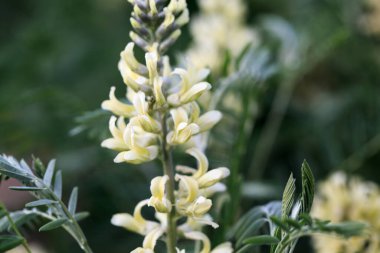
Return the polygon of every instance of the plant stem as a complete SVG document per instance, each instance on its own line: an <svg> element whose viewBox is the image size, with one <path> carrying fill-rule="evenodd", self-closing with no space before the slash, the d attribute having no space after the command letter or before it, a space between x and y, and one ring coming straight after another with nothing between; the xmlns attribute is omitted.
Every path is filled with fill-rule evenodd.
<svg viewBox="0 0 380 253"><path fill-rule="evenodd" d="M166 138L168 131L166 121L166 113L161 114L162 138L161 144L162 154L162 164L164 168L164 173L170 178L166 186L167 192L169 199L170 203L174 204L175 202L174 190L175 188L174 174L173 161L172 153L168 144ZM177 226L175 218L176 212L174 206L168 214L168 227L166 243L168 253L176 253L177 237Z"/></svg>
<svg viewBox="0 0 380 253"><path fill-rule="evenodd" d="M88 243L87 239L78 223L71 213L69 211L66 206L60 198L59 199L49 187L48 190L50 193L53 199L58 202L62 209L64 213L70 221L73 227L73 232L74 232L73 236L77 241L80 246L84 252L89 253L93 253L93 252Z"/></svg>
<svg viewBox="0 0 380 253"><path fill-rule="evenodd" d="M173 204L175 203L175 197L174 193L175 185L174 171L172 159L172 153L167 143L166 138L168 130L167 129L166 117L166 113L163 113L161 120L162 126L162 140L161 144L162 154L162 162L164 170L165 175L169 176L169 180L167 184L167 193L169 201ZM176 211L174 205L171 210L168 214L167 242L167 253L176 253L176 243L177 239L176 230L176 219L175 221Z"/></svg>
<svg viewBox="0 0 380 253"><path fill-rule="evenodd" d="M8 211L2 202L1 204L0 202L0 209L3 209L8 220L13 230L19 237L23 238L23 240L22 244L25 249L28 253L32 253L26 240L19 230L15 224Z"/></svg>

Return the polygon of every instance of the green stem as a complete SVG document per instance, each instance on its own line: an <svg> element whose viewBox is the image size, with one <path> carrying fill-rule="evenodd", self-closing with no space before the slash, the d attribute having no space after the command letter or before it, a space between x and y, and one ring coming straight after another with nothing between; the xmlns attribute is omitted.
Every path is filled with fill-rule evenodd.
<svg viewBox="0 0 380 253"><path fill-rule="evenodd" d="M364 163L368 158L378 153L380 149L380 133L379 133L355 152L341 163L336 169L337 170L345 170L349 172L353 172L359 169Z"/></svg>
<svg viewBox="0 0 380 253"><path fill-rule="evenodd" d="M231 170L231 174L228 179L227 183L229 194L230 192L231 203L226 211L226 214L224 222L225 226L224 228L226 229L233 224L236 215L238 211L239 206L241 197L241 184L242 180L241 175L241 165L246 154L247 150L248 133L252 130L254 118L251 111L252 102L250 99L250 94L241 93L242 98L244 107L241 115L239 129L237 138L235 142L231 157L232 157L231 164L230 163Z"/></svg>
<svg viewBox="0 0 380 253"><path fill-rule="evenodd" d="M175 184L174 171L172 159L172 153L168 144L166 140L167 132L166 113L164 113L161 120L162 126L162 140L161 144L162 154L162 162L164 170L165 175L169 176L169 180L167 184L167 192L169 201L173 204L175 203L175 194L174 196ZM175 207L173 207L168 215L167 241L167 249L168 253L176 253L176 243L177 239L176 228L176 218L175 220L176 212Z"/></svg>
<svg viewBox="0 0 380 253"><path fill-rule="evenodd" d="M295 77L292 76L281 84L281 85L277 91L272 107L267 120L264 126L264 129L257 142L256 148L253 154L253 157L248 176L249 179L261 179L264 172L271 152L279 131L284 118L289 106L296 84Z"/></svg>
<svg viewBox="0 0 380 253"><path fill-rule="evenodd" d="M69 211L66 206L60 198L59 199L49 187L48 190L50 193L53 199L58 202L62 209L64 213L70 221L73 227L73 231L77 238L75 238L80 246L84 252L89 253L93 253L93 252L89 245L85 235L84 234L81 228L73 216Z"/></svg>
<svg viewBox="0 0 380 253"><path fill-rule="evenodd" d="M2 202L1 204L0 202L0 209L3 209L8 220L13 230L19 237L23 238L22 244L25 249L28 253L32 253L32 252L26 240L19 230L15 224L8 211Z"/></svg>

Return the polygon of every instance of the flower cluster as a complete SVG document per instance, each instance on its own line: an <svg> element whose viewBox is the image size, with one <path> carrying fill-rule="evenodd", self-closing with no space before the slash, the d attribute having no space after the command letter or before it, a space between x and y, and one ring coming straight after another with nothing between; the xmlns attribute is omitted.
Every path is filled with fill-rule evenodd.
<svg viewBox="0 0 380 253"><path fill-rule="evenodd" d="M227 243L221 244L211 251L210 242L206 235L201 232L203 225L210 225L216 229L218 226L207 213L210 209L212 205L211 197L217 192L225 191L225 185L219 182L230 174L227 168L220 168L208 170L208 161L204 154L197 149L193 148L186 152L198 160L198 165L196 169L185 166L177 166L177 172L175 177L178 183L178 188L175 192L175 202L171 203L167 196L167 190L166 186L169 179L167 175L154 178L151 183L151 188L152 198L141 201L136 207L132 215L124 213L114 215L112 219L112 224L123 227L131 231L145 236L143 247L136 249L133 253L144 252L153 252L156 242L168 229L168 214L175 208L175 220L186 218L182 223L177 225L177 233L190 240L198 240L203 242L203 246L202 253L232 252L231 244ZM156 221L147 220L142 216L141 211L144 206L153 206L156 211Z"/></svg>
<svg viewBox="0 0 380 253"><path fill-rule="evenodd" d="M202 253L217 252L232 252L231 244L225 243L211 251L210 241L201 231L203 225L218 226L208 213L212 205L211 197L215 192L225 191L225 185L219 182L229 175L229 170L223 167L210 170L208 160L203 151L191 145L196 136L209 130L221 120L221 112L213 110L202 113L197 101L199 97L211 88L211 84L204 81L210 71L204 69L196 70L192 68L172 68L168 56L163 55L179 36L181 27L188 22L189 16L185 0L172 0L168 3L161 0L128 0L134 6L131 21L134 31L129 35L134 42L128 44L122 53L118 66L127 89L124 99L118 99L115 94L115 87L111 88L109 99L103 102L102 108L112 112L115 116L110 117L109 126L112 137L103 141L102 146L119 152L113 160L117 163L125 162L135 164L140 164L161 157L164 169L164 175L152 179L150 188L152 196L137 205L133 214L116 214L112 219L113 224L145 236L143 245L132 252L153 252L158 238L167 237L168 252L185 252L176 248L177 234L191 240L203 241ZM197 168L179 165L173 168L171 158L171 149L179 145L186 147L186 153L197 160ZM141 212L144 206L154 207L157 220L152 221L144 218ZM141 63L136 58L134 52L135 44L145 51L145 62Z"/></svg>
<svg viewBox="0 0 380 253"><path fill-rule="evenodd" d="M316 217L334 222L339 222L347 220L352 221L361 221L369 224L370 233L362 237L355 237L348 239L343 239L320 235L314 237L314 245L317 252L323 253L327 252L334 253L341 253L339 252L352 253L356 252L371 253L380 252L380 190L375 184L363 181L357 178L350 178L345 174L340 172L333 175L326 181L322 183L319 188L319 192L313 206L312 214Z"/></svg>
<svg viewBox="0 0 380 253"><path fill-rule="evenodd" d="M245 12L245 7L242 0L198 0L200 8L201 14L192 21L191 26L191 33L194 39L194 44L185 55L197 68L207 67L211 69L212 73L219 74L224 63L222 59L223 55L229 54L234 60L248 44L254 44L258 41L256 33L251 29L244 26Z"/></svg>

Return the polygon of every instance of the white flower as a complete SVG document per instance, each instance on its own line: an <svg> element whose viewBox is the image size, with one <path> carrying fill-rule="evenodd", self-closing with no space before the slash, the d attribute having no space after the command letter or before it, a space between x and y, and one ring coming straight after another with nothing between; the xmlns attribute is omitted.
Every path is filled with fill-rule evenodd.
<svg viewBox="0 0 380 253"><path fill-rule="evenodd" d="M223 61L220 60L222 56L229 53L233 63L245 47L250 44L257 44L257 35L253 29L248 28L244 25L245 13L246 8L241 0L199 0L200 14L191 22L190 29L194 39L194 45L188 51L186 55L189 60L198 68L207 67L211 69L213 74L219 75L223 66ZM229 65L229 68L234 67Z"/></svg>
<svg viewBox="0 0 380 253"><path fill-rule="evenodd" d="M200 188L208 188L216 184L225 178L229 176L230 173L228 168L222 167L214 169L208 171L209 164L206 156L198 148L192 148L185 151L192 156L197 160L198 166L197 170L184 166L177 166L177 171L191 174L197 181ZM220 190L220 184L219 187Z"/></svg>
<svg viewBox="0 0 380 253"><path fill-rule="evenodd" d="M369 233L362 236L345 239L335 237L318 235L313 237L314 245L316 252L321 253L329 252L330 253L337 253L341 252L350 253L360 252L367 253L375 253L380 252L380 191L378 186L370 182L365 182L355 177L349 177L342 172L337 172L328 179L320 184L312 209L312 215L323 220L331 220L332 222L355 221L360 221L369 224Z"/></svg>
<svg viewBox="0 0 380 253"><path fill-rule="evenodd" d="M210 187L214 185L223 179L229 176L230 174L230 170L224 167L219 167L221 168L214 169L209 171L203 175L198 179L199 187L201 188L205 188Z"/></svg>
<svg viewBox="0 0 380 253"><path fill-rule="evenodd" d="M128 118L133 116L135 114L135 110L133 106L128 104L123 103L118 100L115 95L115 87L111 87L110 93L109 96L110 99L103 102L101 107L105 110L111 111L113 113L119 116L126 117Z"/></svg>
<svg viewBox="0 0 380 253"><path fill-rule="evenodd" d="M148 200L143 200L137 204L134 211L133 216L129 214L125 213L121 213L113 215L111 222L113 225L123 227L128 230L142 235L146 235L147 233L153 229L158 227L159 225L158 223L150 221L145 220L141 213L141 209L148 204Z"/></svg>
<svg viewBox="0 0 380 253"><path fill-rule="evenodd" d="M184 144L188 142L194 136L200 133L210 130L221 118L220 112L216 111L211 111L204 114L200 116L200 110L198 105L194 102L190 103L190 104L170 110L174 125L173 130L168 134L167 139L168 143L173 145Z"/></svg>
<svg viewBox="0 0 380 253"><path fill-rule="evenodd" d="M179 108L170 110L170 113L174 122L174 129L168 134L167 139L168 142L173 145L180 144L182 144L186 142L194 135L199 133L200 129L198 125L192 122L191 121L191 117L190 119L188 113L184 108L180 107Z"/></svg>
<svg viewBox="0 0 380 253"><path fill-rule="evenodd" d="M193 217L200 217L206 214L210 209L212 205L212 201L202 196L199 196L193 203L188 206L186 210L186 214Z"/></svg>
<svg viewBox="0 0 380 253"><path fill-rule="evenodd" d="M145 237L143 243L143 247L140 247L132 251L131 253L154 253L154 249L156 245L157 240L161 237L164 231L159 227L150 231Z"/></svg>
<svg viewBox="0 0 380 253"><path fill-rule="evenodd" d="M158 148L156 144L156 135L145 132L144 130L137 126L130 125L129 123L127 127L123 121L121 117L118 121L118 125L115 126L116 117L111 117L110 122L110 128L113 138L110 138L102 142L102 147L113 149L121 152L116 156L114 160L116 163L127 162L137 164L144 162L150 161L156 158L158 154Z"/></svg>
<svg viewBox="0 0 380 253"><path fill-rule="evenodd" d="M156 177L151 181L151 185L150 188L152 196L149 201L149 206L153 206L156 210L157 212L162 213L168 213L170 212L172 207L172 203L166 198L166 185L169 179L170 178L166 175L161 177Z"/></svg>
<svg viewBox="0 0 380 253"><path fill-rule="evenodd" d="M209 238L204 234L200 232L187 232L189 233L185 233L185 237L192 240L202 241L203 247L200 253L232 253L233 251L231 244L232 243L227 242L220 245L215 248L216 249L211 250L211 244Z"/></svg>
<svg viewBox="0 0 380 253"><path fill-rule="evenodd" d="M190 73L186 69L176 68L172 73L173 75L177 75L181 78L181 82L179 84L180 89L179 92L171 94L168 98L168 101L171 105L176 106L182 105L193 101L197 99L206 91L211 89L211 84L198 80L192 78Z"/></svg>
<svg viewBox="0 0 380 253"><path fill-rule="evenodd" d="M101 145L103 147L119 151L125 150L130 148L130 146L126 143L125 142L123 137L125 129L126 129L126 125L123 117L119 117L118 119L114 116L112 116L109 121L109 128L113 138L109 138L103 141Z"/></svg>

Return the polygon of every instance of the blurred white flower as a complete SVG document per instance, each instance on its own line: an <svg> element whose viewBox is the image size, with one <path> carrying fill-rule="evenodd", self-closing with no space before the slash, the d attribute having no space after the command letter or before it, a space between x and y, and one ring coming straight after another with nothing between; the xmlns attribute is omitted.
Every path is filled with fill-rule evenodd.
<svg viewBox="0 0 380 253"><path fill-rule="evenodd" d="M365 182L356 177L350 178L342 172L334 173L327 181L320 184L312 211L312 215L318 218L334 222L351 221L361 221L367 223L370 227L369 234L361 237L355 237L348 239L344 239L328 236L319 235L313 237L314 244L315 248L318 253L342 253L355 253L359 252L364 253L376 253L380 252L380 189L374 184L369 182Z"/></svg>
<svg viewBox="0 0 380 253"><path fill-rule="evenodd" d="M363 1L367 4L368 13L365 14L362 18L362 25L365 31L368 33L375 35L380 35L380 1L376 0L365 0L367 1Z"/></svg>
<svg viewBox="0 0 380 253"><path fill-rule="evenodd" d="M219 74L224 63L223 59L228 53L234 60L248 44L257 44L258 40L258 36L254 30L245 26L245 8L244 3L240 0L199 0L200 10L200 14L191 21L191 33L194 39L193 45L188 51L186 55L187 59L198 68L202 68L206 67L210 68L213 74Z"/></svg>

